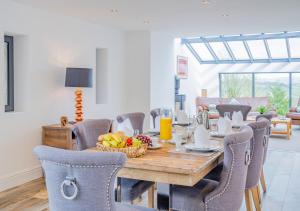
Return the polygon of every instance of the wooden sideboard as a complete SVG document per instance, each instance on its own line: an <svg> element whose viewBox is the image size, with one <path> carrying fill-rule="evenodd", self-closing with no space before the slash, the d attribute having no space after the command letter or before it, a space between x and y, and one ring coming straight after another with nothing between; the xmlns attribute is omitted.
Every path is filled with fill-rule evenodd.
<svg viewBox="0 0 300 211"><path fill-rule="evenodd" d="M75 150L76 148L76 141L71 129L72 125L68 125L64 127L63 127L59 124L55 124L53 125L43 126L42 129L42 144L45 145L58 148L65 149Z"/></svg>

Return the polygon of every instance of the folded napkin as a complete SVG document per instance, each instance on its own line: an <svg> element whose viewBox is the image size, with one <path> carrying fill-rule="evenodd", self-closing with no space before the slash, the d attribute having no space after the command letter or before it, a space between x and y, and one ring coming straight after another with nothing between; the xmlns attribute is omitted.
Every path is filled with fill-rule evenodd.
<svg viewBox="0 0 300 211"><path fill-rule="evenodd" d="M241 111L235 112L234 110L232 117L232 125L235 126L242 126L243 124L243 116Z"/></svg>
<svg viewBox="0 0 300 211"><path fill-rule="evenodd" d="M129 119L125 119L122 123L119 123L117 127L117 131L121 131L125 133L125 135L130 137L134 135L134 130L131 123Z"/></svg>
<svg viewBox="0 0 300 211"><path fill-rule="evenodd" d="M209 141L209 133L207 129L205 128L203 124L201 124L197 126L194 132L194 141L196 146L204 146L208 145Z"/></svg>
<svg viewBox="0 0 300 211"><path fill-rule="evenodd" d="M231 133L232 129L232 127L231 120L226 116L225 118L221 117L219 119L217 123L218 131L219 134L226 135L230 133Z"/></svg>
<svg viewBox="0 0 300 211"><path fill-rule="evenodd" d="M179 110L177 113L177 123L182 124L187 124L189 123L189 119L188 116L184 110Z"/></svg>

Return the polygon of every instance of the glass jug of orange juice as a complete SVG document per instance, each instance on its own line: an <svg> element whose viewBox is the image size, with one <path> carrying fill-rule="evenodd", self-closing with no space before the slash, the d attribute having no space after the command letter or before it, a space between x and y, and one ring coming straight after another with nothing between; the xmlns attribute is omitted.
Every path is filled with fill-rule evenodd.
<svg viewBox="0 0 300 211"><path fill-rule="evenodd" d="M171 140L172 138L172 118L173 118L172 114L172 110L170 109L161 109L160 120L160 140Z"/></svg>

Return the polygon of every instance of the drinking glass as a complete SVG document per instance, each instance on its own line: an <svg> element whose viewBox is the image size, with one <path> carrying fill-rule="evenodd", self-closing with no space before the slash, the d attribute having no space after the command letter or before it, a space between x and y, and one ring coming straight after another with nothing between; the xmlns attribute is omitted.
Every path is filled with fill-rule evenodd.
<svg viewBox="0 0 300 211"><path fill-rule="evenodd" d="M176 151L180 151L181 150L182 140L182 134L176 134L178 133L174 134L174 138L175 140L174 139L176 146Z"/></svg>

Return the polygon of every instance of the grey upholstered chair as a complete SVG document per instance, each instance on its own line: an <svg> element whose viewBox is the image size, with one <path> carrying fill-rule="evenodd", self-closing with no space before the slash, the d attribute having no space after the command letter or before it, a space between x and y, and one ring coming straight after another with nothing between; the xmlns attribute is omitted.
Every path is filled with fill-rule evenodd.
<svg viewBox="0 0 300 211"><path fill-rule="evenodd" d="M248 114L251 110L251 106L247 105L241 105L225 104L220 104L216 106L216 108L218 111L221 117L224 117L224 113L226 112L230 112L231 116L234 111L239 112L237 111L241 111L243 115L243 120L246 121L247 119Z"/></svg>
<svg viewBox="0 0 300 211"><path fill-rule="evenodd" d="M189 211L237 211L240 209L243 199L248 167L250 160L250 140L253 135L252 129L248 126L244 126L239 133L232 134L225 137L224 146L224 164L220 182L203 179L193 187L178 186L176 185L172 186L171 191L171 206L172 210Z"/></svg>
<svg viewBox="0 0 300 211"><path fill-rule="evenodd" d="M34 150L41 162L44 171L49 200L49 208L53 211L66 211L64 210L81 211L87 210L92 211L139 211L149 211L154 209L138 207L116 203L113 196L113 190L116 174L123 165L126 159L125 155L121 153L98 153L75 151L66 150L43 146L37 146Z"/></svg>
<svg viewBox="0 0 300 211"><path fill-rule="evenodd" d="M269 120L269 124L267 128L266 133L265 140L266 138L266 144L264 150L264 156L263 163L264 165L267 157L268 146L271 132L271 121L274 116L272 115L274 114L261 114L256 117L256 121L257 121L261 118L265 118L265 119ZM260 180L264 194L265 193L267 192L267 188L265 180L264 171L262 167L261 177Z"/></svg>
<svg viewBox="0 0 300 211"><path fill-rule="evenodd" d="M153 127L156 128L155 122L156 118L160 116L161 109L159 108L155 108L157 109L152 109L150 112L150 114L152 118L153 123Z"/></svg>
<svg viewBox="0 0 300 211"><path fill-rule="evenodd" d="M133 203L133 199L134 200L139 197L145 192L151 188L153 188L148 193L148 198L152 198L151 194L153 193L154 183L152 182L147 181L130 179L122 178L118 178L117 181L118 188L116 189L118 190L117 195L117 201L125 201ZM116 117L118 123L122 123L124 120L129 119L131 123L134 130L139 130L139 133L143 133L143 126L144 122L145 114L141 112L138 112L134 113L129 113L117 116L117 119ZM153 207L153 204L148 204Z"/></svg>
<svg viewBox="0 0 300 211"><path fill-rule="evenodd" d="M257 122L249 124L253 131L253 137L250 142L251 146L251 161L249 166L248 169L247 179L245 189L245 194L246 206L248 211L252 211L252 198L256 209L256 211L260 211L261 210L260 203L260 198L259 187L258 185L261 174L263 163L264 157L264 153L266 146L266 140L265 136L267 128L268 128L269 122L268 120L264 118L260 118ZM252 192L252 196L251 198L251 194Z"/></svg>
<svg viewBox="0 0 300 211"><path fill-rule="evenodd" d="M139 133L143 133L143 128L145 116L145 114L141 112L136 112L134 113L130 113L119 115L118 114L117 119L116 117L118 123L122 123L124 120L129 119L131 123L134 130L139 130Z"/></svg>
<svg viewBox="0 0 300 211"><path fill-rule="evenodd" d="M88 148L95 147L98 140L99 135L105 134L109 132L111 128L112 124L112 121L108 119L97 119L93 120L85 120L82 122L78 123L74 125L72 130L75 135L77 144L77 150L84 150Z"/></svg>

